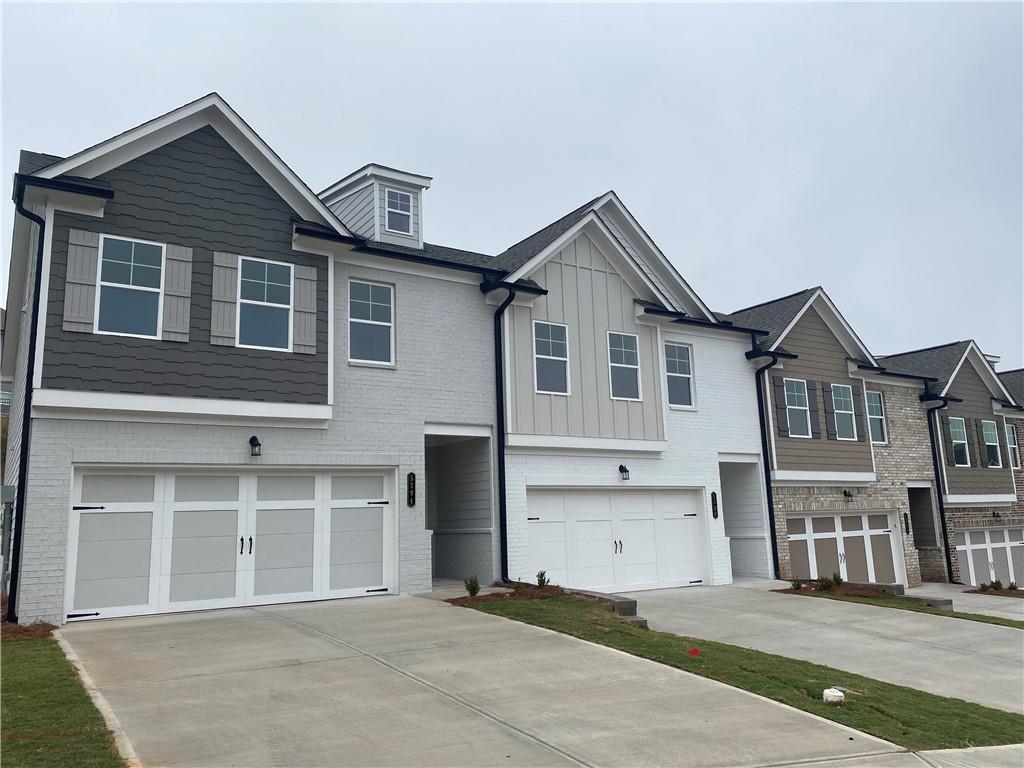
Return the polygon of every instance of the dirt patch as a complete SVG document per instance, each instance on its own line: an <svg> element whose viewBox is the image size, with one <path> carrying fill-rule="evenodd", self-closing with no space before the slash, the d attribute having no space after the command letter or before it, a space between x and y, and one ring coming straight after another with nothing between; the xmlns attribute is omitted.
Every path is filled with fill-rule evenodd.
<svg viewBox="0 0 1024 768"><path fill-rule="evenodd" d="M787 588L771 590L774 592L789 594L811 594L815 593L867 597L893 598L893 595L882 590L869 587L859 586L849 586L844 584L831 590L819 590L810 585L805 586L800 589Z"/></svg>
<svg viewBox="0 0 1024 768"><path fill-rule="evenodd" d="M56 628L54 625L41 622L26 624L16 624L3 621L0 625L0 637L4 641L33 640L49 638L51 634Z"/></svg>
<svg viewBox="0 0 1024 768"><path fill-rule="evenodd" d="M563 588L556 586L539 587L535 586L525 586L511 592L487 594L473 597L467 596L446 599L449 604L464 606L475 603L527 599L542 599L566 595L567 594Z"/></svg>
<svg viewBox="0 0 1024 768"><path fill-rule="evenodd" d="M986 590L974 589L965 590L966 593L991 595L1018 598L1024 598L1024 590L1016 589L1017 590L1004 589L998 590L990 589Z"/></svg>

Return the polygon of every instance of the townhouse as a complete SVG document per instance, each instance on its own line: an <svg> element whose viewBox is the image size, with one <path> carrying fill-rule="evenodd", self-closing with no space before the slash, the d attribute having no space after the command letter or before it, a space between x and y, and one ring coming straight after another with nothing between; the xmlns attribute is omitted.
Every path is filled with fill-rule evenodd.
<svg viewBox="0 0 1024 768"><path fill-rule="evenodd" d="M728 583L735 574L769 576L774 572L752 348L764 332L718 318L683 279L613 192L602 195L495 256L432 244L424 239L424 199L432 179L381 165L365 165L316 195L218 95L212 94L68 157L23 152L14 192L16 207L2 371L13 380L10 445L3 476L18 497L9 609L20 620L70 620L429 590L435 577L533 578L540 569L566 585L605 589Z"/></svg>

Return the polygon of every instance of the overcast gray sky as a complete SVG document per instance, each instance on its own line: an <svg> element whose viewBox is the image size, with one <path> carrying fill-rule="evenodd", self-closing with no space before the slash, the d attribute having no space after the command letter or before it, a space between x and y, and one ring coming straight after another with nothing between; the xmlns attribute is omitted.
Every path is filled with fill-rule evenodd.
<svg viewBox="0 0 1024 768"><path fill-rule="evenodd" d="M3 180L8 185L21 148L67 155L216 89L315 191L370 160L435 177L423 203L428 241L495 254L596 195L612 187L706 302L728 311L821 283L873 352L879 355L971 337L1010 368L1024 366L1024 162L1022 4L668 5L13 5L3 5ZM13 207L8 186L3 194L3 250L7 260Z"/></svg>

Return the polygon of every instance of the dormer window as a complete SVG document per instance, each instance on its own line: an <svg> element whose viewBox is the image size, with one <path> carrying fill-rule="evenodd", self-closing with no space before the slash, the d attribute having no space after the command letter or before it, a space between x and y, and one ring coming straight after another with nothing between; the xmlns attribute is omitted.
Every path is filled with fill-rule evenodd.
<svg viewBox="0 0 1024 768"><path fill-rule="evenodd" d="M412 235L412 194L392 189L386 189L386 230L393 232L408 235Z"/></svg>

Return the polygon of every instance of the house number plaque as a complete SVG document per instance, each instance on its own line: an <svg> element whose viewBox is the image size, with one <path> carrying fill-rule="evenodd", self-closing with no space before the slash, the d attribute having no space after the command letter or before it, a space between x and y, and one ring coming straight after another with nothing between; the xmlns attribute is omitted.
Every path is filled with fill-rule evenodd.
<svg viewBox="0 0 1024 768"><path fill-rule="evenodd" d="M407 475L407 505L410 507L414 507L416 502L416 474L410 471Z"/></svg>

